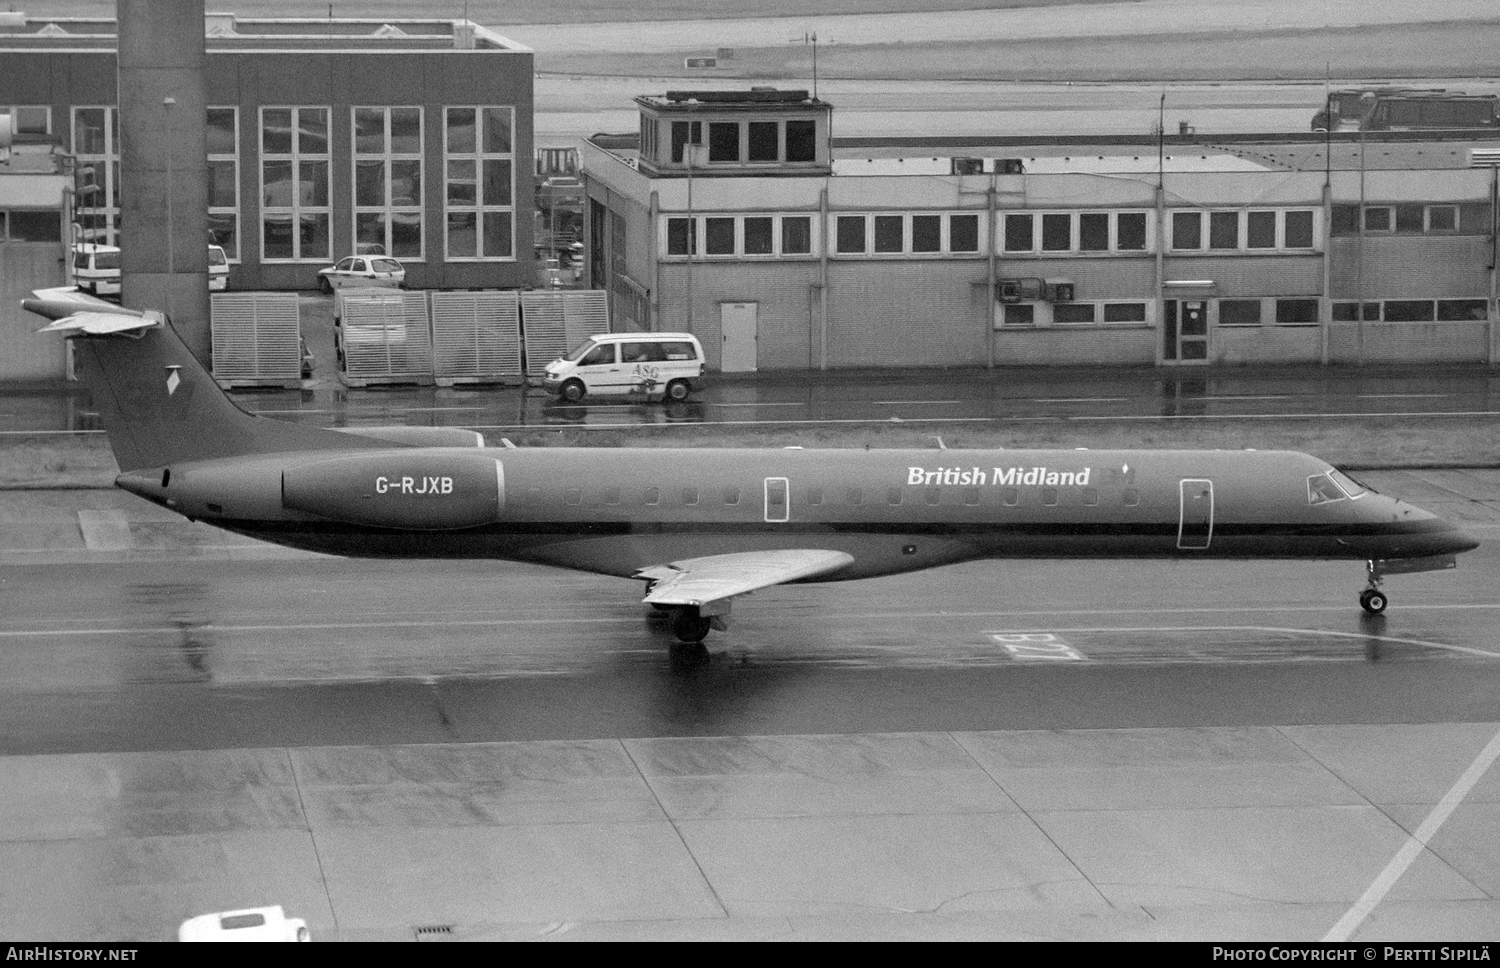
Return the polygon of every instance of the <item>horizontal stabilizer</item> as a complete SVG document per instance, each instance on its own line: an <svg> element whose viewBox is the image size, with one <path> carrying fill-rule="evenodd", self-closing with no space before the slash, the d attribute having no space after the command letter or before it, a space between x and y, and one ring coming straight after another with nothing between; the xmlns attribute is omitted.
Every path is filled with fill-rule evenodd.
<svg viewBox="0 0 1500 968"><path fill-rule="evenodd" d="M844 552L819 549L788 549L724 554L684 560L640 570L637 577L653 580L652 588L643 601L650 604L699 606L775 585L821 576L841 569L853 563L854 557Z"/></svg>
<svg viewBox="0 0 1500 968"><path fill-rule="evenodd" d="M162 321L159 316L148 316L130 315L119 312L101 312L89 311L79 312L75 310L74 314L57 318L37 331L41 333L59 332L92 335L105 335L144 331L162 326ZM23 306L31 311L35 311L26 301Z"/></svg>

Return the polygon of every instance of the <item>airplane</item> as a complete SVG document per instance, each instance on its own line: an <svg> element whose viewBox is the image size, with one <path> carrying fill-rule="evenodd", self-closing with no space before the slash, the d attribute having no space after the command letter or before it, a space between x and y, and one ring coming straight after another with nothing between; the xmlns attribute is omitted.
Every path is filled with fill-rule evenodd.
<svg viewBox="0 0 1500 968"><path fill-rule="evenodd" d="M1374 616L1388 606L1381 584L1386 575L1448 569L1479 542L1434 514L1364 487L1323 460L1297 452L1242 450L926 450L675 448L488 447L479 432L457 428L315 428L249 414L227 396L160 313L54 294L22 301L25 309L52 321L41 329L72 338L78 370L92 393L121 472L116 485L195 521L290 547L343 556L494 559L571 569L645 581L644 603L671 613L673 632L682 643L701 643L711 628L724 628L734 599L781 583L842 581L905 573L971 560L1020 558L1349 559L1367 563L1361 607Z"/></svg>

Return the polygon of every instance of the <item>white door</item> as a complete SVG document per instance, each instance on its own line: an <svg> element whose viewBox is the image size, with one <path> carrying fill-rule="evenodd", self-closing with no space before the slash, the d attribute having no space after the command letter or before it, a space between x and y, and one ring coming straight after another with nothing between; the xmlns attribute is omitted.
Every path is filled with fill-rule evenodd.
<svg viewBox="0 0 1500 968"><path fill-rule="evenodd" d="M756 371L757 364L758 302L740 302L736 303L720 303L722 340L721 372Z"/></svg>

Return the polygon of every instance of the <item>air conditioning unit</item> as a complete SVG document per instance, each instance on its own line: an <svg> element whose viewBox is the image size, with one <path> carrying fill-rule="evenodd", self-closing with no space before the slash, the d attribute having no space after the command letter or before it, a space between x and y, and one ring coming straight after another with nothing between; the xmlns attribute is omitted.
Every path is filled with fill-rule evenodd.
<svg viewBox="0 0 1500 968"><path fill-rule="evenodd" d="M1060 279L1046 280L1044 291L1046 300L1050 302L1072 302L1075 298L1075 284L1072 280Z"/></svg>
<svg viewBox="0 0 1500 968"><path fill-rule="evenodd" d="M997 300L1002 303L1016 303L1021 301L1022 297L1021 285L1019 280L1000 280L997 287Z"/></svg>
<svg viewBox="0 0 1500 968"><path fill-rule="evenodd" d="M983 173L983 159L968 157L955 157L951 159L952 175L971 175Z"/></svg>
<svg viewBox="0 0 1500 968"><path fill-rule="evenodd" d="M1017 158L1001 158L995 160L995 171L998 173L1011 175L1024 173L1024 164L1023 159Z"/></svg>

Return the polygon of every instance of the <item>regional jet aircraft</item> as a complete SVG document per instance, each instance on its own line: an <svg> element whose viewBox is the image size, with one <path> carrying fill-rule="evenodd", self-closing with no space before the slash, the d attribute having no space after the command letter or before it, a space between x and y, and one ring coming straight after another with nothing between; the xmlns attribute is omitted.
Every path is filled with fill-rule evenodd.
<svg viewBox="0 0 1500 968"><path fill-rule="evenodd" d="M99 407L120 472L118 486L187 517L269 542L348 557L497 558L644 580L645 603L673 612L674 633L685 642L699 642L727 617L733 598L783 583L851 580L986 558L1352 559L1366 561L1367 585L1359 601L1370 614L1385 610L1384 575L1453 568L1455 555L1478 543L1432 513L1369 490L1321 460L1301 453L1260 451L644 449L486 447L477 432L450 428L318 429L251 415L231 402L160 314L44 297L22 304L74 340L79 368Z"/></svg>

